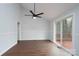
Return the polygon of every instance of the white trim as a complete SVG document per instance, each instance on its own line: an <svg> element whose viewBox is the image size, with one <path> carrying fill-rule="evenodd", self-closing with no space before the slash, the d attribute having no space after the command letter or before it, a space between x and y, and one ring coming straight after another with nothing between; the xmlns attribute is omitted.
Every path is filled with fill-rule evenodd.
<svg viewBox="0 0 79 59"><path fill-rule="evenodd" d="M5 51L0 52L0 57L2 55L15 45L17 44L17 40L16 42L11 45L11 46L4 50Z"/></svg>
<svg viewBox="0 0 79 59"><path fill-rule="evenodd" d="M60 41L61 45L62 43L63 33L62 35L63 32L62 27L63 29L63 25L61 21L60 24Z"/></svg>
<svg viewBox="0 0 79 59"><path fill-rule="evenodd" d="M39 39L22 39L19 41L24 40L51 40L49 39L41 39L37 38Z"/></svg>
<svg viewBox="0 0 79 59"><path fill-rule="evenodd" d="M73 37L74 37L75 29L75 18L76 16L74 12L73 14L72 26L72 44L73 42L72 46L74 47L72 47L74 50L74 54L76 54L76 51L74 41L75 39Z"/></svg>
<svg viewBox="0 0 79 59"><path fill-rule="evenodd" d="M54 20L53 27L53 40L55 43L56 39L56 24Z"/></svg>

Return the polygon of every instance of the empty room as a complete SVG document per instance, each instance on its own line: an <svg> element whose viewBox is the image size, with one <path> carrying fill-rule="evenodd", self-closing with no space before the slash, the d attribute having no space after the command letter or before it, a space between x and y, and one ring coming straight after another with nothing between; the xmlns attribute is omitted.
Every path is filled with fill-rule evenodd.
<svg viewBox="0 0 79 59"><path fill-rule="evenodd" d="M79 3L0 3L0 56L79 56Z"/></svg>

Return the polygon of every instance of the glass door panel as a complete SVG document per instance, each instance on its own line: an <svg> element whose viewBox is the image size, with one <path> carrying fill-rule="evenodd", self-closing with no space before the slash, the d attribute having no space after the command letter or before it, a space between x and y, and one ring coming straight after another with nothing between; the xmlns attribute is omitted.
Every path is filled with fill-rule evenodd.
<svg viewBox="0 0 79 59"><path fill-rule="evenodd" d="M60 35L61 35L60 32L60 28L61 30L60 26L60 22L56 22L56 42L60 44L61 44Z"/></svg>
<svg viewBox="0 0 79 59"><path fill-rule="evenodd" d="M71 49L72 47L72 17L69 17L64 20L63 21L63 27L62 25L63 29L62 27L63 33L62 32L63 35L62 42L63 40L62 45L66 48Z"/></svg>

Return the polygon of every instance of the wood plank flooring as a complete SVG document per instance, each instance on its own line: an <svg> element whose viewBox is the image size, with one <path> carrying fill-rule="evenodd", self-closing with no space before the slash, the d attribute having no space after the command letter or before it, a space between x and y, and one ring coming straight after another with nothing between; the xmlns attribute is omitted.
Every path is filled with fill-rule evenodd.
<svg viewBox="0 0 79 59"><path fill-rule="evenodd" d="M5 53L4 52L3 56L54 56L59 55L57 56L62 55L71 55L67 53L66 52L58 48L51 42L47 40L27 40L25 41L19 41L19 43L13 47Z"/></svg>
<svg viewBox="0 0 79 59"><path fill-rule="evenodd" d="M61 44L63 46L68 49L72 49L72 41L70 40L66 40L62 41L62 44L61 41L58 40L57 43Z"/></svg>

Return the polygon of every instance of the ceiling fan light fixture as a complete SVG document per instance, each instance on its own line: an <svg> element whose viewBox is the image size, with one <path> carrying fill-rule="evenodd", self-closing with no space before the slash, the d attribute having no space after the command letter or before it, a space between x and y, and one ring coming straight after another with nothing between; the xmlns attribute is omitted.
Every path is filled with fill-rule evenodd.
<svg viewBox="0 0 79 59"><path fill-rule="evenodd" d="M32 19L41 18L43 17L39 16L45 13L40 13L36 14L35 11L35 2L34 4L34 11L30 10L28 11L32 14L30 15L24 15L27 16L32 16Z"/></svg>
<svg viewBox="0 0 79 59"><path fill-rule="evenodd" d="M33 19L36 19L36 17L33 17Z"/></svg>

